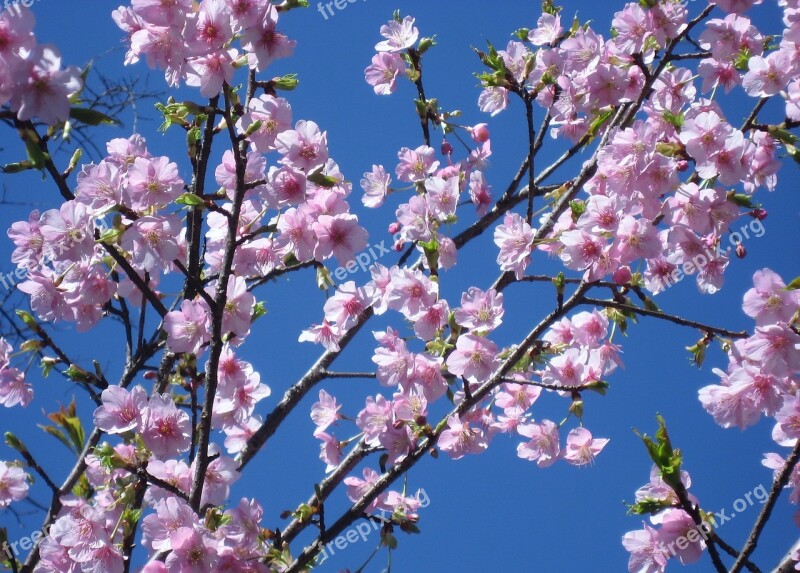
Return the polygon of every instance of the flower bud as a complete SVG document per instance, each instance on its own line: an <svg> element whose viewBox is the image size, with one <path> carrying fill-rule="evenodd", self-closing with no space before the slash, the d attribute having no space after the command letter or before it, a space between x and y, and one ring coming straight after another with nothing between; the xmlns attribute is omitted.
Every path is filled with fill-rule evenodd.
<svg viewBox="0 0 800 573"><path fill-rule="evenodd" d="M451 143L444 139L441 145L441 154L449 156L455 151Z"/></svg>
<svg viewBox="0 0 800 573"><path fill-rule="evenodd" d="M687 170L689 165L687 160L679 160L677 163L677 168L679 172L683 172Z"/></svg>
<svg viewBox="0 0 800 573"><path fill-rule="evenodd" d="M768 215L768 212L764 209L758 208L753 210L753 211L749 214L760 221L764 220Z"/></svg>
<svg viewBox="0 0 800 573"><path fill-rule="evenodd" d="M615 283L619 285L626 285L631 281L632 275L631 271L629 266L622 266L613 273L612 278Z"/></svg>
<svg viewBox="0 0 800 573"><path fill-rule="evenodd" d="M747 252L744 246L740 243L738 244L737 244L735 252L736 252L736 256L741 259L745 258L747 254Z"/></svg>
<svg viewBox="0 0 800 573"><path fill-rule="evenodd" d="M389 234L394 234L398 233L401 229L401 224L398 222L394 222L389 225L388 230Z"/></svg>
<svg viewBox="0 0 800 573"><path fill-rule="evenodd" d="M490 134L487 123L481 123L476 125L469 129L471 135L473 140L477 143L483 143L489 140Z"/></svg>

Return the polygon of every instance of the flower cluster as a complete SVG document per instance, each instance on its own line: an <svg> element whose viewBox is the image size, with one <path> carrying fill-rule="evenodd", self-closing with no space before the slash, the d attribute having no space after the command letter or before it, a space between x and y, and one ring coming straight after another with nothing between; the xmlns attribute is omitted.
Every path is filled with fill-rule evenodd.
<svg viewBox="0 0 800 573"><path fill-rule="evenodd" d="M72 66L62 69L61 54L55 46L47 44L38 44L33 31L35 20L29 9L18 4L0 14L0 107L8 104L21 122L36 118L47 125L54 125L67 121L70 116L70 101L83 87L80 71Z"/></svg>
<svg viewBox="0 0 800 573"><path fill-rule="evenodd" d="M34 393L32 386L26 382L25 373L17 368L10 365L13 350L11 346L4 338L0 338L0 405L9 408L19 405L25 407L32 401Z"/></svg>

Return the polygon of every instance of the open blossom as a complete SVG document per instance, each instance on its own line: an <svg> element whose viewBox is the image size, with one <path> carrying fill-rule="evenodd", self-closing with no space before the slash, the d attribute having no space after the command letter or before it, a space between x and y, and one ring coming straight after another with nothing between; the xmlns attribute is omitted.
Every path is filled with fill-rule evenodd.
<svg viewBox="0 0 800 573"><path fill-rule="evenodd" d="M164 318L164 328L168 335L167 342L168 347L174 352L185 352L197 354L202 345L210 340L210 324L209 315L206 307L198 301L184 300L181 306L181 310L169 312Z"/></svg>
<svg viewBox="0 0 800 573"><path fill-rule="evenodd" d="M276 29L278 21L278 10L274 4L269 3L261 19L254 25L245 29L242 39L243 48L250 53L250 67L260 72L266 70L275 59L284 58L292 55L296 46L296 41L290 39Z"/></svg>
<svg viewBox="0 0 800 573"><path fill-rule="evenodd" d="M137 157L128 169L128 186L125 191L126 204L138 211L145 211L152 207L164 207L183 193L184 181L179 177L177 165L165 157L147 158Z"/></svg>
<svg viewBox="0 0 800 573"><path fill-rule="evenodd" d="M461 335L456 343L456 349L451 353L446 362L449 372L457 376L461 376L471 382L485 382L499 365L497 345L485 338L471 334Z"/></svg>
<svg viewBox="0 0 800 573"><path fill-rule="evenodd" d="M283 157L283 162L310 173L314 168L324 165L328 159L327 133L320 131L318 126L314 121L299 120L296 125L294 130L285 130L277 135L275 141L275 148Z"/></svg>
<svg viewBox="0 0 800 573"><path fill-rule="evenodd" d="M375 45L376 52L398 52L406 49L412 47L417 40L419 35L419 31L414 25L415 18L407 16L401 22L393 20L387 24L382 26L380 30L381 35L387 39Z"/></svg>
<svg viewBox="0 0 800 573"><path fill-rule="evenodd" d="M316 432L324 431L332 424L342 417L339 413L341 405L337 403L336 399L325 391L320 389L319 396L319 401L312 406L311 413L311 418L317 428Z"/></svg>
<svg viewBox="0 0 800 573"><path fill-rule="evenodd" d="M0 461L0 510L8 507L11 503L23 500L27 497L29 488L27 475L21 468L8 464L4 461Z"/></svg>
<svg viewBox="0 0 800 573"><path fill-rule="evenodd" d="M585 428L577 428L570 431L566 440L566 445L563 456L566 461L577 466L581 466L593 463L596 455L600 453L610 440L608 439L594 439L590 431Z"/></svg>
<svg viewBox="0 0 800 573"><path fill-rule="evenodd" d="M350 214L320 215L312 225L313 231L317 241L314 251L315 260L323 260L333 255L341 266L354 260L356 253L363 251L367 246L368 234L366 230L358 224L358 216Z"/></svg>
<svg viewBox="0 0 800 573"><path fill-rule="evenodd" d="M494 234L494 242L500 249L497 260L502 271L513 271L517 279L521 279L530 260L530 256L533 249L534 232L530 225L519 215L515 213L506 213L503 224L496 228Z"/></svg>
<svg viewBox="0 0 800 573"><path fill-rule="evenodd" d="M785 88L789 80L792 67L789 53L780 50L770 53L766 58L759 56L754 56L749 59L748 64L749 70L742 79L742 86L749 95L755 97L769 97L778 93Z"/></svg>
<svg viewBox="0 0 800 573"><path fill-rule="evenodd" d="M481 93L479 97L478 104L481 111L489 114L493 117L508 107L508 89L500 87L486 87Z"/></svg>
<svg viewBox="0 0 800 573"><path fill-rule="evenodd" d="M25 382L25 376L23 372L16 368L2 368L0 371L0 405L9 408L19 405L25 407L32 401L34 394L33 387Z"/></svg>
<svg viewBox="0 0 800 573"><path fill-rule="evenodd" d="M55 47L48 45L40 45L34 47L20 63L15 72L17 83L11 97L11 106L21 121L29 120L36 117L47 124L54 125L69 118L70 110L69 97L81 89L82 83L79 70L74 67L61 70L61 55Z"/></svg>
<svg viewBox="0 0 800 573"><path fill-rule="evenodd" d="M347 487L347 496L353 502L357 502L378 480L381 476L373 469L368 467L363 469L362 474L364 479L352 476L344 479L343 482ZM385 508L384 501L387 493L383 493L375 498L365 510L367 514L381 507Z"/></svg>
<svg viewBox="0 0 800 573"><path fill-rule="evenodd" d="M365 172L363 178L360 183L364 193L362 197L362 201L365 206L369 208L375 208L379 207L383 204L386 197L390 192L389 186L391 183L391 176L387 174L383 166L379 165L373 165L372 172Z"/></svg>
<svg viewBox="0 0 800 573"><path fill-rule="evenodd" d="M400 161L396 169L396 175L399 180L413 183L423 181L435 172L439 165L439 161L435 159L436 154L434 149L428 146L423 145L413 150L403 147L398 153L398 157Z"/></svg>
<svg viewBox="0 0 800 573"><path fill-rule="evenodd" d="M773 439L780 445L791 447L800 439L800 398L793 396L786 396L783 408L774 415L777 423L773 430L772 435Z"/></svg>
<svg viewBox="0 0 800 573"><path fill-rule="evenodd" d="M462 294L461 307L455 312L455 319L458 324L472 330L493 330L501 324L504 312L503 305L503 294L491 289L485 292L475 287L470 287L467 292Z"/></svg>
<svg viewBox="0 0 800 573"><path fill-rule="evenodd" d="M753 278L754 287L746 292L744 296L743 309L746 314L756 319L756 325L764 325L779 322L789 322L800 306L800 294L796 291L787 291L785 283L777 273L766 268L756 272Z"/></svg>
<svg viewBox="0 0 800 573"><path fill-rule="evenodd" d="M145 444L153 453L156 457L164 459L169 458L189 449L191 438L191 424L188 414L178 409L171 397L165 394L161 394L151 397L143 417L143 424L142 437Z"/></svg>
<svg viewBox="0 0 800 573"><path fill-rule="evenodd" d="M153 274L157 274L169 266L174 259L179 258L181 251L178 241L179 232L182 227L176 214L147 216L137 219L122 235L121 246L133 255L133 262L136 268Z"/></svg>
<svg viewBox="0 0 800 573"><path fill-rule="evenodd" d="M348 329L354 325L361 313L368 309L369 303L365 295L365 289L356 287L355 281L349 281L340 285L333 296L327 300L324 306L325 317L327 321L334 322L342 328Z"/></svg>
<svg viewBox="0 0 800 573"><path fill-rule="evenodd" d="M517 454L520 458L535 461L539 467L548 467L559 459L561 452L558 426L550 420L544 420L540 423L522 424L518 426L517 430L520 435L530 440L517 445Z"/></svg>
<svg viewBox="0 0 800 573"><path fill-rule="evenodd" d="M172 549L165 562L168 573L211 573L217 571L216 567L219 557L216 550L217 542L210 534L188 527L182 527L170 534L170 544Z"/></svg>
<svg viewBox="0 0 800 573"><path fill-rule="evenodd" d="M643 522L643 529L629 532L624 535L622 543L626 550L631 553L628 564L628 573L664 573L669 555L665 553L663 544L657 530Z"/></svg>
<svg viewBox="0 0 800 573"><path fill-rule="evenodd" d="M248 138L252 143L255 150L262 154L275 150L275 140L278 134L291 129L292 115L291 106L287 100L262 93L259 97L249 100L247 110L237 124L237 128L244 133L256 120L261 122L260 128L252 132Z"/></svg>
<svg viewBox="0 0 800 573"><path fill-rule="evenodd" d="M540 17L537 23L537 28L531 30L528 34L528 40L536 46L549 45L554 44L563 30L560 20L560 15L543 13Z"/></svg>
<svg viewBox="0 0 800 573"><path fill-rule="evenodd" d="M147 396L144 390L138 386L134 387L130 392L126 389L119 386L110 386L101 393L102 405L94 411L94 422L97 427L110 434L115 434L133 430L140 431L142 424L142 417L147 401Z"/></svg>
<svg viewBox="0 0 800 573"><path fill-rule="evenodd" d="M406 71L406 64L402 57L396 53L386 52L379 52L373 56L371 65L366 68L365 73L366 82L373 87L375 93L379 95L390 95L396 90L397 84L397 80Z"/></svg>
<svg viewBox="0 0 800 573"><path fill-rule="evenodd" d="M475 454L480 453L487 449L488 445L488 440L483 430L479 427L472 427L469 422L462 421L458 416L450 416L448 419L448 428L443 431L437 445L453 459L459 459L468 454Z"/></svg>

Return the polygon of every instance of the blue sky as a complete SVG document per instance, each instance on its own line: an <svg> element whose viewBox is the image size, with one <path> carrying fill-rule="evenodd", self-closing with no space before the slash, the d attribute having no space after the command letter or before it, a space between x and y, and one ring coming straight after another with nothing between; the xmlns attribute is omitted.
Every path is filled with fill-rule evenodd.
<svg viewBox="0 0 800 573"><path fill-rule="evenodd" d="M421 514L421 536L399 535L399 549L392 554L392 571L560 571L625 571L628 556L619 542L625 532L642 526L637 518L627 516L625 504L648 479L650 462L632 427L653 433L656 413L666 416L674 443L682 448L695 493L706 510L731 509L734 501L763 484L768 490L772 473L760 465L764 451L780 451L771 440L768 420L745 432L720 429L699 405L697 389L716 380L710 369L726 363L720 350L712 351L703 370L690 367L685 349L700 337L697 332L644 318L622 342L625 369L612 375L608 396L587 395L585 422L595 435L612 439L593 467L580 470L562 463L544 470L515 456L516 438L497 437L487 453L453 462L445 457L424 460L409 474L409 489L424 488L431 503ZM362 79L381 26L396 7L415 16L422 35L436 34L439 45L425 56L425 86L429 97L437 97L445 109L462 109L466 125L489 120L494 153L487 176L496 189L503 189L525 156L525 110L516 102L503 114L491 120L476 109L478 61L469 46L485 47L486 38L502 48L516 28L534 26L538 15L530 1L506 0L501 5L477 0L388 3L366 0L350 4L327 20L314 9L293 11L281 19L281 28L299 43L294 58L277 62L265 76L299 73L301 85L289 95L296 119L312 119L328 132L331 154L352 182L377 162L393 169L398 148L422 144L410 83L388 98L375 96ZM764 237L747 240L748 257L733 261L722 292L712 297L699 295L692 279L681 282L656 299L662 309L733 329L749 329L753 324L739 309L753 272L768 265L787 279L799 275L796 233L800 205L797 165L786 164L776 193L758 192L768 212ZM270 313L257 324L242 353L260 372L274 394L260 405L264 415L318 355L319 348L295 343L300 330L321 319L324 295L315 287L312 274L299 274L260 293ZM235 488L233 498L256 495L266 510L265 527L280 527L279 513L307 499L323 472L308 413L317 393L312 392L254 461ZM38 41L58 44L67 63L82 65L95 57L97 67L109 75L147 78L148 86L162 88L162 77L142 64L122 70L121 33L109 18L114 2L40 0L33 5ZM55 376L42 380L32 367L30 375L39 397L27 410L0 411L2 430L13 429L59 481L72 465L68 453L34 426L45 421L41 411L69 401L73 390ZM65 326L52 329L72 355L87 365L96 357L111 376L120 369L124 346L121 329L109 324L77 338ZM551 308L552 288L527 284L508 288L506 323L498 335L501 343L511 343ZM460 253L461 264L443 277L444 292L452 300L470 284L486 288L496 276L495 249L489 235ZM53 208L59 198L52 184L30 175L0 177L7 201L27 204L3 206L0 225L6 228L34 208ZM793 512L784 496L753 558L764 570L772 567L798 535L790 520ZM146 103L138 126L155 155L171 155L187 178L190 170L179 133L157 134L156 111ZM381 390L373 380L331 380L322 386L345 403L345 412L354 417L366 396ZM377 534L336 553L319 571L356 570L378 544ZM606 34L617 3L564 2L566 20L576 12ZM363 332L335 370L368 370L372 351L370 332L387 323L379 320ZM351 203L370 232L371 244L390 238L386 230L394 210L365 211L356 188ZM755 505L724 525L719 534L735 547L742 544L761 506ZM9 527L11 540L37 529L41 514L23 515L21 524L7 512L1 512L0 526ZM566 403L548 395L536 403L536 417L563 418ZM2 136L0 161L17 160L24 151L9 129ZM98 141L131 134L129 117L122 127L98 131ZM728 111L732 123L738 123L753 103L742 98ZM0 240L0 271L11 271L9 240ZM556 272L557 266L538 255L531 269L535 272ZM364 571L381 571L388 563L384 549ZM758 24L778 21L777 8L762 9ZM347 501L341 491L333 495L327 512L331 515ZM80 408L89 420L93 406L79 393ZM195 90L182 90L175 99L200 99ZM38 482L32 496L44 503L47 492ZM14 453L2 445L0 459L15 459ZM693 571L711 570L706 556ZM538 161L542 166L556 154L550 149ZM388 254L381 263L391 264L397 256ZM437 148L441 135L432 136ZM337 435L347 436L343 425Z"/></svg>

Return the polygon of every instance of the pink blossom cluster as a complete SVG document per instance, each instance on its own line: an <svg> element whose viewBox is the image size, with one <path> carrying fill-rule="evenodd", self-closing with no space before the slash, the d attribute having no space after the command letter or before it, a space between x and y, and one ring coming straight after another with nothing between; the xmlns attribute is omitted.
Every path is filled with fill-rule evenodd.
<svg viewBox="0 0 800 573"><path fill-rule="evenodd" d="M611 133L597 155L597 170L584 187L589 194L579 212L567 211L557 221L553 232L560 242L539 246L541 250L557 254L568 268L584 272L584 277L592 282L618 272L625 278L634 262L645 261L644 281L649 291L657 293L676 280L670 278L680 266L696 276L700 290L711 294L721 287L730 256L719 247L733 220L744 214L730 198L739 184L748 196L760 187L774 189L779 163L776 153L780 142L762 130L744 132L730 124L718 102L700 97L691 68L674 65L657 76L642 109L647 116ZM578 142L612 106L635 100L647 81L642 67L685 27L686 10L680 3L666 2L647 8L632 2L613 17L614 38L605 40L591 29L580 29L564 40L559 15L544 14L528 37L536 50L514 40L500 54L519 86L537 93L537 101L552 114L552 136ZM738 55L747 54L753 70L744 75L749 93L761 96L767 93L750 87L759 73L778 86L770 95L787 88L790 106L795 87L785 85L795 73L796 56L790 65L779 65L794 49L794 31L786 30L780 50L769 55L771 63L760 73L763 36L746 18L732 13L723 20L711 19L701 37L715 56L701 63L702 93L713 91L722 80L708 72L708 66L726 67L738 84L743 76L732 64ZM521 276L530 258L532 229L511 213L496 232L500 266ZM488 86L478 102L483 110L493 114L507 107L509 87ZM728 3L722 7L739 11L752 3ZM769 65L783 67L776 78ZM682 183L680 175L684 170L692 177ZM787 7L787 23L793 12ZM751 211L751 215L763 216L763 212Z"/></svg>
<svg viewBox="0 0 800 573"><path fill-rule="evenodd" d="M27 497L29 488L29 476L16 464L0 461L0 509L5 509L12 503L20 501Z"/></svg>
<svg viewBox="0 0 800 573"><path fill-rule="evenodd" d="M763 415L774 417L777 423L773 432L773 439L781 446L793 446L800 434L797 430L797 423L800 418L800 402L795 396L800 385L800 336L797 332L800 292L787 289L781 277L769 269L762 269L753 275L754 287L745 294L743 304L744 312L755 320L755 331L752 336L732 342L728 351L729 364L725 371L714 369L715 374L720 377L720 383L702 388L699 392L700 401L717 423L726 428L734 426L744 429L757 423Z"/></svg>
<svg viewBox="0 0 800 573"><path fill-rule="evenodd" d="M636 501L652 504L659 504L664 507L650 517L651 526L643 522L643 529L632 531L625 534L622 541L624 547L630 554L628 568L629 573L663 573L670 559L675 558L683 565L694 563L700 559L706 546L705 541L711 529L711 525L698 526L687 512L677 507L678 499L672 487L665 483L658 468L654 466L650 474L650 482L636 491ZM684 471L681 475L681 481L687 490L691 485L690 475ZM690 499L694 502L698 501L689 493Z"/></svg>
<svg viewBox="0 0 800 573"><path fill-rule="evenodd" d="M59 50L54 45L38 44L33 31L35 20L30 10L23 6L17 5L0 13L0 106L8 105L20 121L36 119L48 125L55 125L68 120L70 116L70 98L79 93L83 86L80 72L74 65L63 69Z"/></svg>
<svg viewBox="0 0 800 573"><path fill-rule="evenodd" d="M191 0L178 0L164 3L159 0L133 0L130 6L121 6L112 14L116 23L128 36L129 49L126 56L126 64L136 63L143 57L150 67L164 70L166 81L174 87L183 83L200 88L200 93L207 98L218 94L225 82L231 84L236 68L245 67L263 72L276 59L291 56L296 43L278 30L278 7L267 0L204 0L197 5ZM239 39L241 52L230 45L233 38Z"/></svg>
<svg viewBox="0 0 800 573"><path fill-rule="evenodd" d="M4 338L0 338L0 405L9 408L16 406L26 407L33 400L34 392L32 386L26 382L24 371L10 365L13 352L13 348Z"/></svg>

